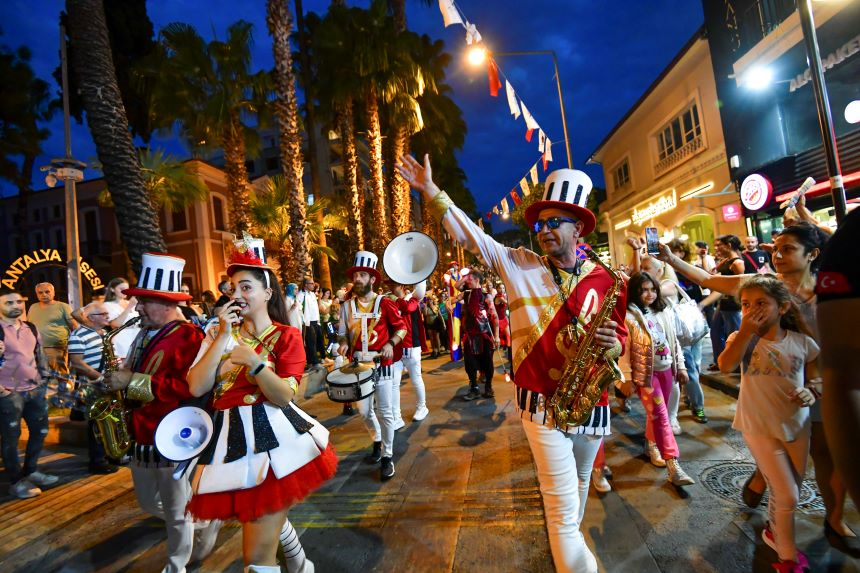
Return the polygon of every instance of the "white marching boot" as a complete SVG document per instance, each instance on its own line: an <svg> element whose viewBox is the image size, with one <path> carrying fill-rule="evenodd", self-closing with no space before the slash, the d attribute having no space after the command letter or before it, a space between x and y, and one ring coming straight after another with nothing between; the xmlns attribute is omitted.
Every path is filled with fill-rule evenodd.
<svg viewBox="0 0 860 573"><path fill-rule="evenodd" d="M313 562L308 559L300 542L296 531L288 519L286 519L280 535L280 541L283 551L286 564L286 569L288 573L314 573L315 568Z"/></svg>
<svg viewBox="0 0 860 573"><path fill-rule="evenodd" d="M244 568L244 573L280 573L281 569L279 565L272 566L251 564Z"/></svg>

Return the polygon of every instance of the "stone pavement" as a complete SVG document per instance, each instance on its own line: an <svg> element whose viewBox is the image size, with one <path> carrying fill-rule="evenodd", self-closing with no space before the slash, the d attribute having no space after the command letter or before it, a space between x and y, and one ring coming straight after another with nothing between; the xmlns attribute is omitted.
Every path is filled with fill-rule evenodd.
<svg viewBox="0 0 860 573"><path fill-rule="evenodd" d="M396 478L383 484L378 479L378 468L362 462L371 442L358 417L341 417L340 406L319 395L300 403L328 427L341 460L337 476L289 514L318 572L553 572L534 465L512 402L514 389L497 378L496 399L466 403L459 398L467 388L462 368L439 359L424 362L430 414L424 421L409 424L415 397L407 380L402 391L406 427L398 432L395 444ZM614 472L613 491L602 496L591 491L582 529L604 572L695 571L707 572L768 571L776 555L760 541L764 510L748 510L739 503L739 488L753 467L740 435L730 429L735 399L706 387L707 426L694 423L688 411L679 416L685 432L679 439L683 465L698 484L680 490L665 483L665 470L651 467L643 453L643 410L638 400L632 400L633 412L613 416L614 435L607 441L607 461ZM161 523L138 511L127 468L112 476L88 476L84 450L52 445L43 457L43 470L61 475L61 483L33 500L0 499L0 572L155 572L163 565L165 548ZM831 549L822 536L822 507L813 481L807 480L797 521L800 547L809 555L814 571L860 572L860 563ZM221 531L215 553L188 571L241 571L241 529L229 523ZM848 521L860 530L860 515L849 503Z"/></svg>

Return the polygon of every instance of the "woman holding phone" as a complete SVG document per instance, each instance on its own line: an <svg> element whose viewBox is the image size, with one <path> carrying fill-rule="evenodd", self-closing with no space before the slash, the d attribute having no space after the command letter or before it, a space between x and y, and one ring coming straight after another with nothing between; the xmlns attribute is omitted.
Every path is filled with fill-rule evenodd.
<svg viewBox="0 0 860 573"><path fill-rule="evenodd" d="M261 240L247 238L238 245L227 271L234 288L232 298L219 309L217 327L211 328L187 377L193 396L203 396L211 391L215 410L213 438L200 456L192 481L193 495L187 510L198 520L239 519L243 530L243 555L246 572L280 572L276 557L279 541L283 548L287 570L292 573L313 571L313 565L306 557L293 527L287 518L288 509L333 476L337 465L337 457L328 441L328 431L292 402L305 366L305 354L300 331L287 323L284 298L275 275L265 261Z"/></svg>

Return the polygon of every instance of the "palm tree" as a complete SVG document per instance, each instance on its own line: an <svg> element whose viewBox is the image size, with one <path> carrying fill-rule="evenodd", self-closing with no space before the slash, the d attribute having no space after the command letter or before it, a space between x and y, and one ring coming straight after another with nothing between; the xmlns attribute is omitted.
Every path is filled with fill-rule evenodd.
<svg viewBox="0 0 860 573"><path fill-rule="evenodd" d="M102 0L67 0L68 30L72 47L72 65L86 112L87 120L108 185L114 189L114 200L119 211L127 214L119 228L121 237L125 244L134 269L140 268L143 253L149 251L165 251L165 245L158 226L156 216L145 186L143 174L133 142L117 82L111 54Z"/></svg>
<svg viewBox="0 0 860 573"><path fill-rule="evenodd" d="M270 79L266 72L250 72L252 36L252 24L241 20L228 27L226 41L213 40L208 43L187 23L170 23L162 29L154 56L137 73L153 80L151 106L154 126L164 131L172 131L176 126L193 153L203 150L223 149L227 186L231 201L231 228L237 234L250 229L250 201L248 175L245 164L247 151L256 147L257 139L252 128L265 123L268 97L271 92Z"/></svg>
<svg viewBox="0 0 860 573"><path fill-rule="evenodd" d="M31 190L32 171L37 157L42 153L42 142L51 134L48 130L39 126L40 122L48 121L58 107L59 102L51 97L48 83L36 76L30 65L31 52L27 47L20 47L14 52L2 46L0 50L0 122L4 134L0 141L0 177L13 183L18 188L18 224L17 233L26 243L29 197Z"/></svg>
<svg viewBox="0 0 860 573"><path fill-rule="evenodd" d="M285 176L277 175L263 180L252 197L251 212L257 231L266 242L268 250L279 265L279 279L285 284L295 281L295 275L290 273L294 250L291 241L289 199L292 192ZM308 207L307 212L310 223L306 229L308 237L308 247L310 254L316 257L326 256L336 261L338 257L334 251L325 245L322 239L329 229L346 230L348 223L342 209L334 209L329 213L325 212L336 204L326 197Z"/></svg>

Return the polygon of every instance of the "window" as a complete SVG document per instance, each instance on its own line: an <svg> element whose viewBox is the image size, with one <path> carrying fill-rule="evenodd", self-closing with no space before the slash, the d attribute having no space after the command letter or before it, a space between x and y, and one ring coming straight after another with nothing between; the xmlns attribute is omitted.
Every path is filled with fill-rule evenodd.
<svg viewBox="0 0 860 573"><path fill-rule="evenodd" d="M694 103L689 107L669 122L658 135L659 159L662 160L671 155L701 135L701 128L696 104Z"/></svg>
<svg viewBox="0 0 860 573"><path fill-rule="evenodd" d="M270 157L266 159L266 171L274 171L279 170L279 157Z"/></svg>
<svg viewBox="0 0 860 573"><path fill-rule="evenodd" d="M622 188L629 184L630 182L629 164L627 159L624 159L613 171L614 188L617 190Z"/></svg>
<svg viewBox="0 0 860 573"><path fill-rule="evenodd" d="M223 200L219 197L212 195L212 202L214 214L214 229L220 231L226 231Z"/></svg>
<svg viewBox="0 0 860 573"><path fill-rule="evenodd" d="M84 226L86 241L95 243L94 242L99 240L98 226L97 222L96 211L87 211L84 216Z"/></svg>
<svg viewBox="0 0 860 573"><path fill-rule="evenodd" d="M704 144L701 125L696 102L694 101L668 122L655 135L658 162L655 167L655 173L659 175L678 165L691 156L704 149Z"/></svg>
<svg viewBox="0 0 860 573"><path fill-rule="evenodd" d="M59 229L55 229L55 245L58 250L65 250L65 234L64 230Z"/></svg>
<svg viewBox="0 0 860 573"><path fill-rule="evenodd" d="M61 218L61 206L59 205L54 205L53 212L53 219L57 219Z"/></svg>
<svg viewBox="0 0 860 573"><path fill-rule="evenodd" d="M255 173L255 164L254 160L247 160L245 163L245 168L248 173Z"/></svg>
<svg viewBox="0 0 860 573"><path fill-rule="evenodd" d="M185 208L177 211L173 211L171 214L171 232L187 231L188 227L186 211Z"/></svg>
<svg viewBox="0 0 860 573"><path fill-rule="evenodd" d="M42 233L37 231L32 235L33 239L33 244L35 249L40 249L44 248L43 237Z"/></svg>

